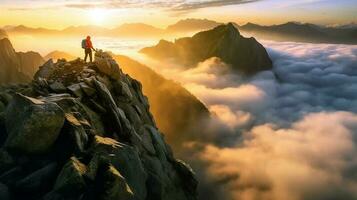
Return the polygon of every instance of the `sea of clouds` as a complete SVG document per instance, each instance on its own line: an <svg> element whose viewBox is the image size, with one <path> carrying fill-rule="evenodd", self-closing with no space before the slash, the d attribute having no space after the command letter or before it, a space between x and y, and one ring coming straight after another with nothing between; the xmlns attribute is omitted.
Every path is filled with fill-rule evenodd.
<svg viewBox="0 0 357 200"><path fill-rule="evenodd" d="M178 66L167 64L166 68L156 69L166 76L179 82L192 93L205 103L212 113L231 130L231 137L222 136L228 142L187 142L186 147L193 150L191 155L202 164L205 170L204 179L201 183L201 199L209 198L253 200L274 200L278 199L299 200L357 199L357 46L349 45L263 42L274 64L272 70L259 73L252 77L247 78L230 71L230 67L215 57L198 64L196 68L183 70Z"/></svg>

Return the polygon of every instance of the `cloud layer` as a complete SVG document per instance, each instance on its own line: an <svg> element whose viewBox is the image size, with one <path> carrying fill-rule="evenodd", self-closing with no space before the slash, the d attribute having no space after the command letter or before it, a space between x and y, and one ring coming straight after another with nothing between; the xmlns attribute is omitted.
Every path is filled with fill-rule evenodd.
<svg viewBox="0 0 357 200"><path fill-rule="evenodd" d="M224 199L265 200L285 199L294 200L357 199L357 86L357 46L321 44L311 44L264 42L274 63L273 70L262 72L250 78L231 73L228 66L216 58L210 58L193 69L179 71L179 67L168 64L166 69L158 69L165 75L178 81L206 104L219 121L225 124L231 131L231 135L218 133L217 140L203 143L199 141L190 142L186 144L192 162L201 176L201 188L202 198Z"/></svg>

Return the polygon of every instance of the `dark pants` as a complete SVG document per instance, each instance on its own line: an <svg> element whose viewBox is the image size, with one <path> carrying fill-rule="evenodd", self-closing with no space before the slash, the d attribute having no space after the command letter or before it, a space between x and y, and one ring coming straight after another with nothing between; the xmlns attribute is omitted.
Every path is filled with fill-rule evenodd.
<svg viewBox="0 0 357 200"><path fill-rule="evenodd" d="M89 54L90 62L92 62L92 49L88 48L86 48L85 51L85 56L84 61L86 62L88 56Z"/></svg>

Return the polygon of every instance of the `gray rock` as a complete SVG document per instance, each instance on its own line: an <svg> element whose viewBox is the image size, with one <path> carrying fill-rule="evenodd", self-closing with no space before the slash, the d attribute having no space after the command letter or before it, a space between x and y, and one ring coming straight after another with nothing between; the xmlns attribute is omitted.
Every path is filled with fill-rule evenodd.
<svg viewBox="0 0 357 200"><path fill-rule="evenodd" d="M42 65L36 73L34 77L34 79L45 78L43 79L48 79L50 77L54 70L55 69L54 64L52 59L49 59L46 63Z"/></svg>
<svg viewBox="0 0 357 200"><path fill-rule="evenodd" d="M69 161L64 165L61 171L56 180L54 187L54 191L58 192L59 193L69 194L74 193L78 193L83 190L86 186L85 182L84 177L83 177L87 170L87 167L83 164L76 158L75 157L71 157Z"/></svg>
<svg viewBox="0 0 357 200"><path fill-rule="evenodd" d="M67 87L67 88L71 93L77 97L81 98L83 96L83 92L81 88L81 85L79 84L73 84Z"/></svg>
<svg viewBox="0 0 357 200"><path fill-rule="evenodd" d="M66 113L65 116L66 122L71 128L68 133L73 141L77 150L80 152L84 152L86 144L88 143L88 137L80 121L71 113Z"/></svg>
<svg viewBox="0 0 357 200"><path fill-rule="evenodd" d="M19 151L23 153L43 153L49 150L57 138L64 122L64 114L62 109L57 104L48 102L40 101L40 100L24 96L20 94L16 94L13 101L9 105L6 111L6 125L8 136L5 145L8 149Z"/></svg>
<svg viewBox="0 0 357 200"><path fill-rule="evenodd" d="M116 141L109 138L103 138L96 135L95 140L92 149L92 151L99 153L103 155L112 155L106 157L112 165L124 176L128 184L132 190L134 194L137 199L144 200L146 197L147 192L146 187L146 182L147 174L144 169L140 160L138 152L132 147Z"/></svg>
<svg viewBox="0 0 357 200"><path fill-rule="evenodd" d="M120 200L118 199L132 200L134 199L134 195L130 187L127 183L125 179L120 173L114 166L110 165L108 170L105 171L103 175L103 185L104 191L101 192L100 199L105 200Z"/></svg>
<svg viewBox="0 0 357 200"><path fill-rule="evenodd" d="M95 89L91 87L87 84L83 82L82 82L80 83L79 83L82 90L87 96L93 96L96 92L96 90Z"/></svg>
<svg viewBox="0 0 357 200"><path fill-rule="evenodd" d="M62 93L66 92L66 88L61 82L55 81L55 82L49 85L50 89L55 92L58 93Z"/></svg>

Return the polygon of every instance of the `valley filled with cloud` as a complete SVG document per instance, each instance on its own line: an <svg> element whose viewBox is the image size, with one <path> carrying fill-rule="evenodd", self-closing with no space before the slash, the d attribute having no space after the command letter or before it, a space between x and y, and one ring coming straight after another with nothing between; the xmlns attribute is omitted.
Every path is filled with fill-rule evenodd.
<svg viewBox="0 0 357 200"><path fill-rule="evenodd" d="M207 191L213 187L228 199L252 200L257 199L267 200L274 199L357 199L357 160L354 156L357 152L356 128L357 120L357 60L357 46L349 45L317 44L296 43L290 42L282 43L263 41L274 63L272 70L262 72L247 78L231 71L230 66L222 62L217 58L211 58L199 64L196 68L186 69L167 63L165 68L156 69L165 75L179 82L192 93L204 102L220 123L225 125L228 131L224 134L218 134L216 139L208 142L187 142L186 147L195 155L193 159L206 169L205 175L206 182L200 187ZM207 192L207 196L215 194Z"/></svg>

